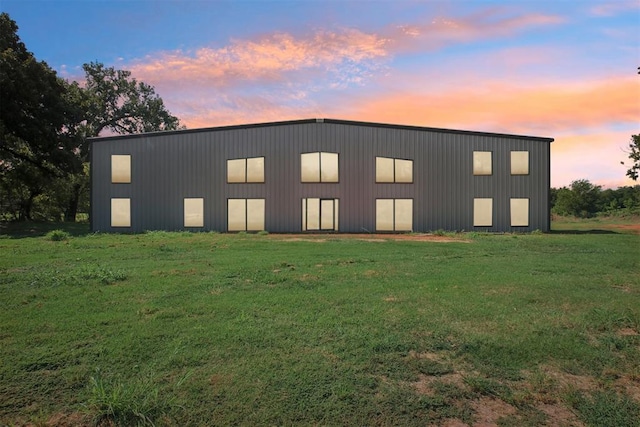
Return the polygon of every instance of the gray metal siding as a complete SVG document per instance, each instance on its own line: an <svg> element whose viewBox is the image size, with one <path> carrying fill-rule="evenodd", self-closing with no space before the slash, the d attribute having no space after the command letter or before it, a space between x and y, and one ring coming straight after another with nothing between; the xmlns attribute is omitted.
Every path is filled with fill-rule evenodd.
<svg viewBox="0 0 640 427"><path fill-rule="evenodd" d="M549 141L501 135L468 134L427 130L334 123L294 123L271 126L151 134L127 138L105 138L92 141L92 228L99 231L183 230L183 198L200 197L204 199L204 230L227 231L227 198L265 198L265 228L271 232L301 232L301 198L339 198L339 228L341 232L375 232L375 199L380 198L413 198L413 223L415 231L450 230L529 231L537 229L549 231ZM302 183L300 179L300 153L322 151L339 153L339 183ZM265 184L226 184L227 159L265 157ZM375 184L375 160L376 156L413 160L414 183L410 184ZM130 197L132 228L110 227L110 200L114 197ZM110 165L112 154L131 154L132 184L111 184ZM473 200L476 196L493 198L493 227L473 227ZM510 227L510 201L512 197L530 198L530 219L528 227ZM473 150L493 152L493 174L489 176L473 176ZM510 176L510 151L529 151L530 173L525 176Z"/></svg>

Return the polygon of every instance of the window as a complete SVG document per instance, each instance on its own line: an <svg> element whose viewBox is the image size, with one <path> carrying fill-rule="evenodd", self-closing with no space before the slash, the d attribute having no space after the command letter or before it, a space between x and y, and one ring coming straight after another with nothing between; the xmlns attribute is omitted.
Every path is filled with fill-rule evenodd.
<svg viewBox="0 0 640 427"><path fill-rule="evenodd" d="M488 151L473 151L473 175L492 175L492 152Z"/></svg>
<svg viewBox="0 0 640 427"><path fill-rule="evenodd" d="M260 231L265 229L265 199L228 199L228 231Z"/></svg>
<svg viewBox="0 0 640 427"><path fill-rule="evenodd" d="M338 231L339 203L339 199L334 199L306 198L302 200L302 231Z"/></svg>
<svg viewBox="0 0 640 427"><path fill-rule="evenodd" d="M477 227L480 226L484 227L488 227L492 226L492 198L474 198L474 212L473 225Z"/></svg>
<svg viewBox="0 0 640 427"><path fill-rule="evenodd" d="M308 182L335 183L339 182L338 159L338 153L317 152L312 153L301 153L301 182Z"/></svg>
<svg viewBox="0 0 640 427"><path fill-rule="evenodd" d="M376 231L412 231L413 199L376 199Z"/></svg>
<svg viewBox="0 0 640 427"><path fill-rule="evenodd" d="M204 217L203 213L204 209L204 198L184 198L184 227L204 227Z"/></svg>
<svg viewBox="0 0 640 427"><path fill-rule="evenodd" d="M381 157L376 157L376 183L413 183L413 161L411 160L398 159Z"/></svg>
<svg viewBox="0 0 640 427"><path fill-rule="evenodd" d="M227 183L264 183L264 157L257 157L255 158L247 158L227 160Z"/></svg>
<svg viewBox="0 0 640 427"><path fill-rule="evenodd" d="M111 155L111 163L112 183L131 183L131 155Z"/></svg>
<svg viewBox="0 0 640 427"><path fill-rule="evenodd" d="M510 201L510 206L511 226L529 226L529 198L512 198Z"/></svg>
<svg viewBox="0 0 640 427"><path fill-rule="evenodd" d="M511 151L511 175L529 175L529 151Z"/></svg>
<svg viewBox="0 0 640 427"><path fill-rule="evenodd" d="M130 198L111 198L111 227L131 227L130 202Z"/></svg>

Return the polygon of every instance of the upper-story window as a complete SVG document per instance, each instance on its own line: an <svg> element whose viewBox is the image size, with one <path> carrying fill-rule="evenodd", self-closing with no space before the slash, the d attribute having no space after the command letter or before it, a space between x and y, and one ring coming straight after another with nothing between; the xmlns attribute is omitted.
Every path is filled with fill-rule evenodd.
<svg viewBox="0 0 640 427"><path fill-rule="evenodd" d="M473 151L473 175L492 175L492 151Z"/></svg>
<svg viewBox="0 0 640 427"><path fill-rule="evenodd" d="M111 155L111 176L112 174L111 183L131 183L131 155Z"/></svg>
<svg viewBox="0 0 640 427"><path fill-rule="evenodd" d="M339 182L338 153L318 152L314 152L310 153L301 153L301 182L335 183Z"/></svg>
<svg viewBox="0 0 640 427"><path fill-rule="evenodd" d="M529 151L511 151L511 175L529 175Z"/></svg>
<svg viewBox="0 0 640 427"><path fill-rule="evenodd" d="M376 157L376 183L413 183L413 161L411 160L400 159L381 157Z"/></svg>
<svg viewBox="0 0 640 427"><path fill-rule="evenodd" d="M244 158L227 160L227 183L265 183L264 174L264 157L256 157L254 158Z"/></svg>

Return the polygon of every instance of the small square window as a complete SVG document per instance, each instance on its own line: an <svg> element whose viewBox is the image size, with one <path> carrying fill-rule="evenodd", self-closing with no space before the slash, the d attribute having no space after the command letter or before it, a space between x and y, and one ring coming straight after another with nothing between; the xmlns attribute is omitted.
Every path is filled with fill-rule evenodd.
<svg viewBox="0 0 640 427"><path fill-rule="evenodd" d="M492 175L492 152L488 151L473 151L473 175Z"/></svg>
<svg viewBox="0 0 640 427"><path fill-rule="evenodd" d="M475 198L474 201L474 213L473 211L474 219L473 226L492 227L492 198Z"/></svg>
<svg viewBox="0 0 640 427"><path fill-rule="evenodd" d="M111 155L111 161L112 183L131 183L131 155Z"/></svg>
<svg viewBox="0 0 640 427"><path fill-rule="evenodd" d="M204 200L203 198L184 198L184 227L204 227L204 218L203 214Z"/></svg>
<svg viewBox="0 0 640 427"><path fill-rule="evenodd" d="M511 151L511 175L529 175L529 151Z"/></svg>
<svg viewBox="0 0 640 427"><path fill-rule="evenodd" d="M131 227L130 198L111 198L111 227Z"/></svg>

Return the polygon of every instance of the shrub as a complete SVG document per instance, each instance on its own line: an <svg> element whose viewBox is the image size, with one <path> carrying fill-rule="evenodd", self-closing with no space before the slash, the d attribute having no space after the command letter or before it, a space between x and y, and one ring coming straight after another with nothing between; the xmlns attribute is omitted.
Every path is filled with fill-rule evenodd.
<svg viewBox="0 0 640 427"><path fill-rule="evenodd" d="M71 235L67 232L62 230L56 229L58 230L53 230L48 233L47 233L46 237L48 240L55 241L62 241L67 240L70 236Z"/></svg>

